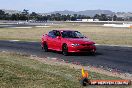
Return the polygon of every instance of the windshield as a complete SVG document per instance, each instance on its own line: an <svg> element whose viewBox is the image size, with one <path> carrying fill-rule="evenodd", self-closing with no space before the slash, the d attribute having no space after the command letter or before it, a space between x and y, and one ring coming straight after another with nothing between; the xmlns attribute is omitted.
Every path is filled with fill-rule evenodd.
<svg viewBox="0 0 132 88"><path fill-rule="evenodd" d="M65 38L84 38L85 36L80 33L81 32L75 31L63 31L62 33L62 37Z"/></svg>

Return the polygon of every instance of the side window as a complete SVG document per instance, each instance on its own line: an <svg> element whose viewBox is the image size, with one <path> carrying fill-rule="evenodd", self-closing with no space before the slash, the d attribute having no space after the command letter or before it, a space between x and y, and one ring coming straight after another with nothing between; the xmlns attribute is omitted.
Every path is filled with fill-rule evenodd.
<svg viewBox="0 0 132 88"><path fill-rule="evenodd" d="M50 31L48 34L49 37L55 38L56 37L53 31Z"/></svg>
<svg viewBox="0 0 132 88"><path fill-rule="evenodd" d="M56 38L57 36L61 36L60 32L58 31L50 31L48 34L49 37Z"/></svg>
<svg viewBox="0 0 132 88"><path fill-rule="evenodd" d="M57 36L61 36L60 32L58 31L54 31L55 33L56 38Z"/></svg>

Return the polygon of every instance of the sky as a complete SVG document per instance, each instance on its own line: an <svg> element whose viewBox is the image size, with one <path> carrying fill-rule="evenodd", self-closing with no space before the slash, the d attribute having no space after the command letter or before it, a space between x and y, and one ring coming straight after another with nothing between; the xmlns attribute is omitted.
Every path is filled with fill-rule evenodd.
<svg viewBox="0 0 132 88"><path fill-rule="evenodd" d="M0 9L7 9L14 10L18 10L22 11L23 9L27 9L31 12L37 12L44 13L56 11L61 11L66 10L75 11L92 10L99 10L97 9L106 10L110 10L114 12L132 12L132 0L0 0Z"/></svg>

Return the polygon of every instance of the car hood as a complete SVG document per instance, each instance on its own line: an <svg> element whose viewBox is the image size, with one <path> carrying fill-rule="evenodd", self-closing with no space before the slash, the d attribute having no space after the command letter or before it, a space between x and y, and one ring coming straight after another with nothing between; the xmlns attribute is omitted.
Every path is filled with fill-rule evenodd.
<svg viewBox="0 0 132 88"><path fill-rule="evenodd" d="M67 40L73 43L78 44L95 44L95 43L87 38L67 38Z"/></svg>

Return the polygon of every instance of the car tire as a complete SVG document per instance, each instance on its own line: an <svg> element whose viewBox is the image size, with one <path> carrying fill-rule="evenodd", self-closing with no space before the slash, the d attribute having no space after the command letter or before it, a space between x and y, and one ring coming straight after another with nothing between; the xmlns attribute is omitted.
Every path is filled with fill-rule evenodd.
<svg viewBox="0 0 132 88"><path fill-rule="evenodd" d="M45 51L43 52L48 52L48 47L47 43L44 43L42 49Z"/></svg>
<svg viewBox="0 0 132 88"><path fill-rule="evenodd" d="M96 55L96 52L90 52L91 55L94 56Z"/></svg>
<svg viewBox="0 0 132 88"><path fill-rule="evenodd" d="M67 44L64 44L62 47L62 53L64 56L68 56L68 48Z"/></svg>

